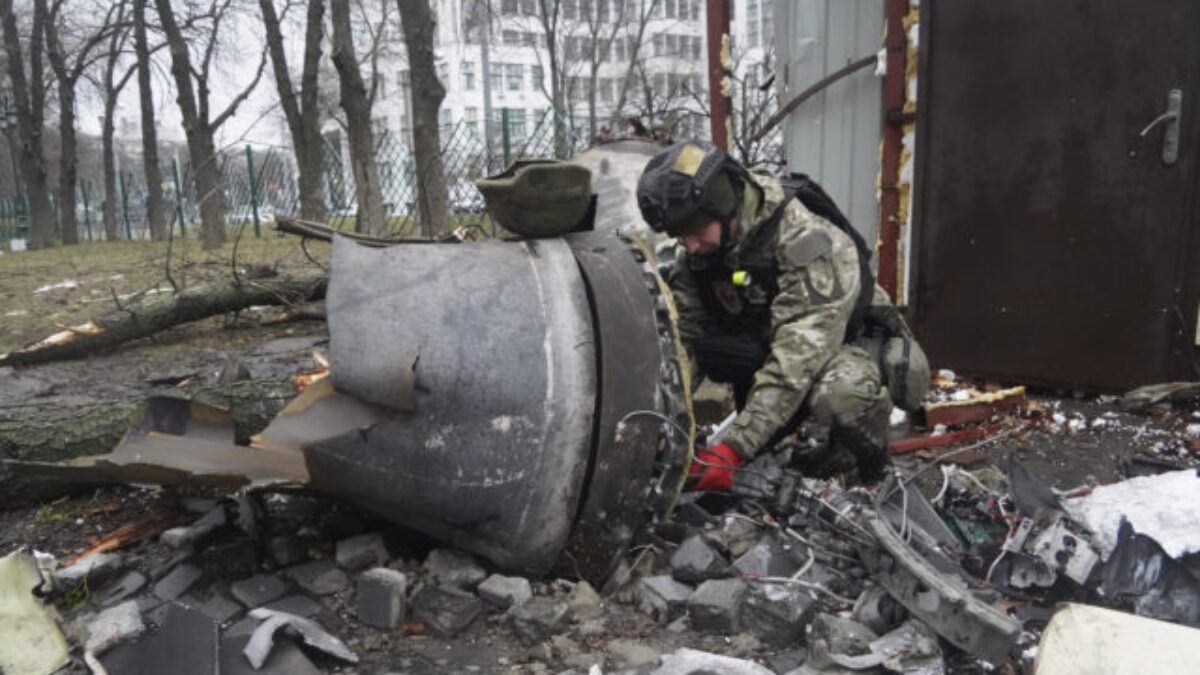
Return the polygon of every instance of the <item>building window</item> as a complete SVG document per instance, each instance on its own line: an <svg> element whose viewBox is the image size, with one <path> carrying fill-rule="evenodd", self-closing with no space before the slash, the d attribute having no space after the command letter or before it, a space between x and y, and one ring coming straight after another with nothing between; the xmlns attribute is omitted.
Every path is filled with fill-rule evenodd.
<svg viewBox="0 0 1200 675"><path fill-rule="evenodd" d="M654 56L658 57L663 56L665 49L665 36L661 33L654 35L653 39L654 51Z"/></svg>
<svg viewBox="0 0 1200 675"><path fill-rule="evenodd" d="M521 12L526 16L536 16L538 11L538 5L537 0L521 0L520 4L521 6Z"/></svg>
<svg viewBox="0 0 1200 675"><path fill-rule="evenodd" d="M599 96L602 102L609 103L613 102L613 81L607 78L603 78L600 80L599 91Z"/></svg>
<svg viewBox="0 0 1200 675"><path fill-rule="evenodd" d="M531 65L531 82L532 88L536 91L542 90L544 85L543 78L543 67L539 64Z"/></svg>
<svg viewBox="0 0 1200 675"><path fill-rule="evenodd" d="M772 47L774 38L773 31L773 15L774 3L769 1L763 3L761 11L762 13L762 40L764 49L768 49Z"/></svg>
<svg viewBox="0 0 1200 675"><path fill-rule="evenodd" d="M746 33L747 47L752 49L758 47L759 43L760 26L759 25L760 18L759 13L759 0L747 0L746 15Z"/></svg>
<svg viewBox="0 0 1200 675"><path fill-rule="evenodd" d="M653 76L653 87L656 93L663 96L669 96L668 88L666 81L666 77L664 73L655 73Z"/></svg>
<svg viewBox="0 0 1200 675"><path fill-rule="evenodd" d="M439 132L444 139L447 136L452 125L452 114L450 109L442 107L439 111Z"/></svg>
<svg viewBox="0 0 1200 675"><path fill-rule="evenodd" d="M626 61L626 42L622 37L618 37L614 40L615 46L615 54L617 62L622 62Z"/></svg>
<svg viewBox="0 0 1200 675"><path fill-rule="evenodd" d="M499 63L489 63L489 76L491 81L490 85L493 92L501 93L503 89L503 64Z"/></svg>
<svg viewBox="0 0 1200 675"><path fill-rule="evenodd" d="M468 61L464 61L460 63L461 81L461 86L464 91L473 91L475 87L475 75L474 62Z"/></svg>
<svg viewBox="0 0 1200 675"><path fill-rule="evenodd" d="M699 62L702 57L702 41L700 37L692 37L692 57L694 61Z"/></svg>
<svg viewBox="0 0 1200 675"><path fill-rule="evenodd" d="M574 20L576 17L576 0L562 0L562 8L563 18L566 20Z"/></svg>
<svg viewBox="0 0 1200 675"><path fill-rule="evenodd" d="M502 31L502 40L505 45L516 46L521 43L521 37L519 32L515 30L506 30L508 29Z"/></svg>
<svg viewBox="0 0 1200 675"><path fill-rule="evenodd" d="M668 34L666 37L666 46L667 54L672 57L676 57L680 56L679 43L679 37L673 34Z"/></svg>
<svg viewBox="0 0 1200 675"><path fill-rule="evenodd" d="M609 5L608 0L598 0L597 11L597 19L599 23L605 23L609 22Z"/></svg>
<svg viewBox="0 0 1200 675"><path fill-rule="evenodd" d="M518 0L502 0L501 7L501 13L507 15L518 15Z"/></svg>
<svg viewBox="0 0 1200 675"><path fill-rule="evenodd" d="M672 19L676 18L676 0L664 0L664 8L665 18Z"/></svg>
<svg viewBox="0 0 1200 675"><path fill-rule="evenodd" d="M526 124L525 109L516 108L514 109L508 109L508 118L510 141L514 144L523 144L526 136Z"/></svg>
<svg viewBox="0 0 1200 675"><path fill-rule="evenodd" d="M466 107L464 110L464 121L469 128L476 133L478 133L478 109L475 107Z"/></svg>
<svg viewBox="0 0 1200 675"><path fill-rule="evenodd" d="M523 64L507 64L506 71L507 89L510 91L521 91L523 87Z"/></svg>

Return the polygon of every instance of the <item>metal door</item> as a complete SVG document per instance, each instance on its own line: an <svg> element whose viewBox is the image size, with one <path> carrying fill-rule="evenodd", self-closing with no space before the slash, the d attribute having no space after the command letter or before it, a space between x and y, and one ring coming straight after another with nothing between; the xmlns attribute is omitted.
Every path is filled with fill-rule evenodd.
<svg viewBox="0 0 1200 675"><path fill-rule="evenodd" d="M1119 0L932 1L923 3L918 137L914 319L920 336L935 365L1003 379L1086 388L1119 389L1155 381L1196 377L1192 364L1200 290L1197 245L1197 130L1200 119L1200 3L1157 0L1136 3ZM1177 119L1161 119L1172 99L1181 103ZM1177 132L1178 157L1163 156Z"/></svg>

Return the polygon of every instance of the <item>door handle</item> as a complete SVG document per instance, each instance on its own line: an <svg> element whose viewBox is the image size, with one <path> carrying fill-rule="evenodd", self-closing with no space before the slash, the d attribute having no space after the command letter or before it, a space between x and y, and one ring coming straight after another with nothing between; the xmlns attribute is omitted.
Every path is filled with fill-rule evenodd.
<svg viewBox="0 0 1200 675"><path fill-rule="evenodd" d="M1161 123L1165 124L1163 136L1162 161L1165 165L1173 165L1178 159L1179 131L1183 91L1179 89L1173 89L1168 92L1166 111L1150 122L1140 133L1140 137L1146 137L1150 131Z"/></svg>

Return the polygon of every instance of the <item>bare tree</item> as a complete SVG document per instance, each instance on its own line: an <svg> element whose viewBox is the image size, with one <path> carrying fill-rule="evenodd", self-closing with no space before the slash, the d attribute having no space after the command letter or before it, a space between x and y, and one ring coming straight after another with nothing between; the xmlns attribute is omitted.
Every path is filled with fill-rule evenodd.
<svg viewBox="0 0 1200 675"><path fill-rule="evenodd" d="M125 12L129 6L126 0L117 0L114 6L117 12L113 23L118 29L110 32L103 58L101 72L93 76L93 84L99 92L103 101L104 113L101 119L102 155L104 186L103 226L106 240L115 241L120 238L116 212L117 193L114 142L114 116L120 93L135 71L135 67L127 67L122 74L118 75L121 60L130 31Z"/></svg>
<svg viewBox="0 0 1200 675"><path fill-rule="evenodd" d="M627 0L625 4L634 11L627 10L627 16L629 29L625 32L627 65L624 74L618 81L615 110L619 113L625 109L638 68L643 62L643 47L646 41L646 31L651 19L657 11L662 0Z"/></svg>
<svg viewBox="0 0 1200 675"><path fill-rule="evenodd" d="M76 85L88 66L94 61L94 49L104 43L111 31L118 29L113 24L119 5L109 5L102 21L95 26L81 26L79 21L68 22L68 14L87 13L78 3L68 8L66 0L53 0L47 8L46 0L35 0L46 16L45 37L47 55L58 84L60 149L59 188L59 218L63 243L74 244L80 241L76 219L76 192L78 165L75 113ZM71 31L75 32L66 36L70 43L64 40L63 29Z"/></svg>
<svg viewBox="0 0 1200 675"><path fill-rule="evenodd" d="M349 2L336 0L331 3L331 18L333 33L331 57L338 74L340 86L340 104L346 115L353 175L355 180L358 205L357 231L377 236L383 236L387 230L377 165L375 159L375 147L371 116L371 101L364 83L354 45Z"/></svg>
<svg viewBox="0 0 1200 675"><path fill-rule="evenodd" d="M162 179L158 151L158 144L151 77L151 52L147 36L146 13L146 0L134 0L133 17L135 40L135 53L138 81L141 123L144 174L147 193L146 216L151 238L155 240L167 239L165 206L162 190Z"/></svg>
<svg viewBox="0 0 1200 675"><path fill-rule="evenodd" d="M259 0L260 7L277 88L292 140L298 166L301 217L310 220L323 220L325 215L325 203L322 186L322 170L324 155L324 143L320 133L320 113L318 93L320 59L323 28L324 0L310 0L307 5L305 21L305 43L299 97L294 90L284 48L279 15L276 11L274 0Z"/></svg>
<svg viewBox="0 0 1200 675"><path fill-rule="evenodd" d="M46 90L43 62L44 37L46 17L44 2L34 2L28 43L29 59L29 78L26 77L21 38L11 0L0 0L7 65L18 121L17 127L21 145L21 171L29 212L30 248L40 248L55 244L54 217L49 198L46 164L43 152L43 133Z"/></svg>
<svg viewBox="0 0 1200 675"><path fill-rule="evenodd" d="M417 174L419 178L417 198L419 219L425 229L425 234L433 239L450 232L445 175L441 152L438 122L439 109L445 95L445 89L437 76L433 46L436 23L427 0L397 0L407 49L412 89L422 94L412 99L413 147Z"/></svg>
<svg viewBox="0 0 1200 675"><path fill-rule="evenodd" d="M191 160L201 218L204 247L211 250L220 246L225 240L224 216L225 206L214 139L215 131L233 115L257 85L264 69L268 53L264 49L251 82L235 95L226 108L215 116L211 115L209 97L213 63L220 41L222 20L228 17L233 0L211 0L204 12L206 28L199 28L201 21L194 22L203 35L201 39L199 64L193 64L189 45L177 19L170 0L155 0L161 24L171 57L171 68Z"/></svg>

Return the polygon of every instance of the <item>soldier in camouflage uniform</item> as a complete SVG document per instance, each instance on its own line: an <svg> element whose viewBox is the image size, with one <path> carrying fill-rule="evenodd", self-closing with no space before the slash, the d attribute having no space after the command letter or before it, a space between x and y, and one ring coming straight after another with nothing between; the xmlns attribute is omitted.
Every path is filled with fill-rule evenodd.
<svg viewBox="0 0 1200 675"><path fill-rule="evenodd" d="M735 467L799 429L809 451L799 459L800 468L809 475L825 476L857 468L863 482L876 482L890 465L885 434L892 405L877 364L866 351L848 343L852 316L864 281L854 240L836 226L811 212L799 199L786 199L779 180L766 172L747 171L710 143L692 140L673 145L649 161L638 183L639 208L651 228L679 238L678 255L668 279L679 313L679 329L695 370L715 381L732 384L739 413L723 443L698 452L693 469L694 489L729 489Z"/></svg>

